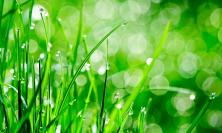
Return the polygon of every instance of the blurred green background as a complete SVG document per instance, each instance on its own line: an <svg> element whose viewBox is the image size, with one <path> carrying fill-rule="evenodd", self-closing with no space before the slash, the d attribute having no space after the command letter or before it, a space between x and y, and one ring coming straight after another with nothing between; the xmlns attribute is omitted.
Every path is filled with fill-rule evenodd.
<svg viewBox="0 0 222 133"><path fill-rule="evenodd" d="M152 101L146 113L144 132L157 133L172 133L174 132L183 133L201 109L207 99L212 93L216 93L216 97L212 104L204 115L193 132L208 133L213 133L222 132L222 97L221 95L222 89L222 0L116 0L84 0L83 15L83 35L90 50L114 25L127 20L127 25L113 33L109 38L109 60L110 68L108 78L108 82L105 109L108 114L115 108L114 104L119 99L123 99L130 94L142 75L144 66L148 64L160 39L163 29L169 20L172 22L169 35L160 56L148 76L149 79L134 103L132 108L133 112L129 117L123 131L133 132L137 125L137 118L139 113L147 104L150 97ZM30 54L36 61L46 49L44 28L42 24L39 8L44 9L45 15L49 17L47 21L53 61L52 66L54 73L53 91L55 91L62 77L61 67L59 64L60 60L64 68L69 68L70 63L68 62L72 55L72 49L76 39L78 27L80 2L79 0L36 0L33 9L30 42ZM106 65L105 59L106 53L106 45L102 45L90 58L91 62L90 67L96 73L99 99L102 97L102 89ZM80 101L78 109L81 110L90 84L84 71L75 80L78 87L77 94ZM90 120L93 119L93 110L99 107L93 94L86 115L87 121L85 122L83 131L87 131L90 125ZM28 23L28 4L22 7L23 19L26 24ZM13 0L5 0L3 14L7 13L11 8ZM78 55L78 64L82 60L85 55L83 45L80 44ZM14 43L13 32L12 28L9 33L9 47L12 48ZM8 67L5 82L10 83L13 75ZM3 19L2 27L6 29L6 24ZM184 89L189 90L187 93L180 93ZM124 99L123 104L115 106L120 109L124 104ZM155 88L164 88L166 89L156 91ZM22 4L26 0L17 0ZM19 25L19 21L15 21L15 25Z"/></svg>

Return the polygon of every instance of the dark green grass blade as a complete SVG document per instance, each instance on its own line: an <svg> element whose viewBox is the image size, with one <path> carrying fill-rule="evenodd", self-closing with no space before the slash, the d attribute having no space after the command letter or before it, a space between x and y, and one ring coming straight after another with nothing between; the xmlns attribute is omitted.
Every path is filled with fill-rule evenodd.
<svg viewBox="0 0 222 133"><path fill-rule="evenodd" d="M200 111L194 119L191 124L186 131L186 133L191 133L193 129L197 126L200 120L209 107L212 103L214 99L215 98L209 98L205 103L203 107L202 107Z"/></svg>
<svg viewBox="0 0 222 133"><path fill-rule="evenodd" d="M19 29L17 29L16 33L16 37L15 41L16 39L17 51L17 70L18 86L18 120L20 120L22 116L22 107L21 92L21 67L20 52L20 40L19 42L20 33Z"/></svg>
<svg viewBox="0 0 222 133"><path fill-rule="evenodd" d="M89 59L91 55L95 52L104 41L106 39L115 31L121 26L123 25L122 23L120 24L115 27L103 37L89 53L85 58L80 65L72 78L71 82L69 83L68 88L65 94L59 107L58 112L60 112L60 110L61 110L66 99L69 93L69 92L73 85L75 81L81 70L85 64Z"/></svg>
<svg viewBox="0 0 222 133"><path fill-rule="evenodd" d="M146 67L143 73L143 76L139 82L133 90L131 94L126 101L121 111L121 116L124 116L133 102L136 98L139 93L142 89L144 85L144 84L146 81L148 76L147 76L153 66L153 65L155 61L158 57L159 56L162 49L164 43L168 35L170 24L170 22L169 21L165 28L161 38L159 44L158 44L153 56L153 60L151 64L147 66ZM113 130L113 126L115 125L115 119L116 119L118 114L118 110L116 109L114 109L111 115L110 122L106 129L107 132L109 132ZM119 125L118 126L119 128Z"/></svg>
<svg viewBox="0 0 222 133"><path fill-rule="evenodd" d="M29 76L29 48L30 34L30 28L32 21L32 11L34 3L34 0L31 0L31 5L29 11L29 17L28 21L29 19L28 25L26 29L27 32L26 41L27 39L26 52L25 63L26 61L25 65L26 63L26 71L27 69L26 74L26 99L28 99L28 90ZM26 101L27 103L28 105L28 101Z"/></svg>
<svg viewBox="0 0 222 133"><path fill-rule="evenodd" d="M40 87L39 96L39 104L40 108L39 115L39 128L43 127L42 126L42 100L43 102L42 93L42 87ZM38 63L39 67L39 84L42 84L42 80L41 73L42 73L41 68L41 61L40 59Z"/></svg>
<svg viewBox="0 0 222 133"><path fill-rule="evenodd" d="M104 129L105 123L105 117L104 112L105 100L106 92L107 84L108 70L108 38L107 40L107 49L106 62L106 66L105 77L103 91L102 99L101 104L100 119L100 133L102 133Z"/></svg>
<svg viewBox="0 0 222 133"><path fill-rule="evenodd" d="M48 74L50 62L48 59L48 58L52 58L50 56L50 54L49 54L46 60L47 60L46 63L45 69L44 70L43 75L41 79L42 79L42 82L39 82L37 87L36 91L35 91L30 103L24 114L22 118L18 123L15 130L16 132L19 131L19 130L24 122L28 119L32 109L33 109L33 107L35 104L37 96L42 88L45 88L47 85L48 76L49 76Z"/></svg>

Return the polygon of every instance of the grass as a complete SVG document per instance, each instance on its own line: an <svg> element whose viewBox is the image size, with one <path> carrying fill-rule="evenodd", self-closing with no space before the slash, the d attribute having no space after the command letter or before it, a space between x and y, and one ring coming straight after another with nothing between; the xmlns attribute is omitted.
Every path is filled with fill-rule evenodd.
<svg viewBox="0 0 222 133"><path fill-rule="evenodd" d="M154 95L150 92L157 89L170 92L165 95L170 100L173 94L196 95L205 95L201 92L191 89L184 88L182 85L178 87L173 85L150 88L146 82L150 80L149 75L158 60L162 60L164 53L164 45L167 41L168 34L171 32L173 25L170 21L166 24L162 34L159 38L154 50L150 64L141 63L131 67L117 64L119 57L118 52L115 56L110 54L112 49L112 34L119 30L123 30L128 23L122 22L112 27L108 32L101 36L99 41L93 45L87 39L83 34L88 32L86 18L88 14L84 12L86 6L85 1L81 1L77 4L78 16L77 32L75 38L73 47L65 51L57 51L58 56L54 57L55 54L54 45L51 48L51 42L53 45L58 40L64 40L61 44L69 45L69 38L66 33L66 29L61 20L57 19L57 16L45 15L45 10L43 9L39 12L41 17L40 24L44 34L44 38L38 38L34 35L36 31L31 31L30 27L35 23L32 19L33 7L39 1L31 0L27 0L22 3L18 0L14 0L9 11L4 11L5 1L0 0L0 42L1 46L0 57L0 123L0 132L54 132L60 128L61 132L91 132L94 130L101 133L106 132L116 132L120 133L128 131L141 133L146 132L147 124L157 120L151 117L153 111L164 111L157 107L153 107L156 99L162 98ZM118 88L113 85L113 77L119 74L126 76L129 72L133 71L137 68L142 68L142 75L136 85L126 95L114 98L114 102L111 100L114 92ZM213 92L200 110L195 109L196 117L192 118L186 131L188 133L192 132L194 128L198 127L198 124L212 104L216 97ZM105 66L104 75L96 74L92 56L105 47L106 43L106 51L102 51L105 55L101 57L105 62ZM36 39L39 44L39 48L44 57L39 57L39 53L35 54L30 53L31 45L31 41ZM60 36L50 35L52 30L50 24L51 20L55 20L54 26L56 27L55 32ZM80 76L85 76L85 84L82 86L77 84ZM9 70L13 70L13 77L8 84L7 82ZM25 18L24 9L28 9ZM130 125L130 120L137 122ZM15 35L11 38L11 32ZM57 70L55 64L59 66ZM11 56L7 55L11 52ZM122 90L126 91L126 87Z"/></svg>

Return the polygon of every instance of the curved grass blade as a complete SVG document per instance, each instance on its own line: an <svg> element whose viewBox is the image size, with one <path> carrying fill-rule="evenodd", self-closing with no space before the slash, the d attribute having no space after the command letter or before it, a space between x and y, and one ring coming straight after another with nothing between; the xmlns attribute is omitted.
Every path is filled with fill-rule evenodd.
<svg viewBox="0 0 222 133"><path fill-rule="evenodd" d="M123 25L122 23L120 24L115 27L103 37L89 53L85 58L80 65L72 78L71 82L69 83L68 88L64 96L64 98L63 98L61 103L58 109L58 113L60 112L67 97L69 93L69 92L73 85L75 81L81 70L85 64L89 59L91 56L99 47L104 41L106 39L115 31L121 26Z"/></svg>
<svg viewBox="0 0 222 133"><path fill-rule="evenodd" d="M145 71L144 69L143 75L141 79L134 89L133 90L131 94L128 98L123 107L121 111L121 116L125 115L127 111L132 104L133 102L136 98L139 93L142 89L147 79L147 76L153 66L155 61L158 57L159 56L165 41L166 41L166 37L167 38L170 26L170 22L168 22L165 28L161 38L158 44L153 56L153 60L150 65L146 66ZM118 110L116 109L114 109L111 115L110 121L108 126L106 128L106 132L109 132L116 129L114 129L115 120L118 114Z"/></svg>

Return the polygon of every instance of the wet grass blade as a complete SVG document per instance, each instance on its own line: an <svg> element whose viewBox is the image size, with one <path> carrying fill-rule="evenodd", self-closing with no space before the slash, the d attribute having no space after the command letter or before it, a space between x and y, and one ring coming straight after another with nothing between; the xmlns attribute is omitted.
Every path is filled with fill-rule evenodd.
<svg viewBox="0 0 222 133"><path fill-rule="evenodd" d="M42 126L42 104L43 106L42 101L43 101L42 94L42 87L40 87L39 96L39 104L40 108L39 115L39 128L43 127ZM41 73L42 73L41 68L41 61L40 59L38 63L39 67L39 84L43 85L42 84L42 80Z"/></svg>
<svg viewBox="0 0 222 133"><path fill-rule="evenodd" d="M108 38L107 41L107 50L106 54L107 52L106 59L106 66L105 77L103 91L101 104L100 119L100 133L103 133L104 128L105 124L105 117L104 113L105 99L106 93L107 83L108 69Z"/></svg>
<svg viewBox="0 0 222 133"><path fill-rule="evenodd" d="M72 88L75 81L81 70L85 64L89 59L91 56L99 47L104 41L106 39L115 31L121 26L123 25L122 23L120 24L115 27L103 37L89 53L82 62L73 76L69 84L64 96L60 105L58 109L58 112L60 112L63 106L64 102L65 102L71 88Z"/></svg>
<svg viewBox="0 0 222 133"><path fill-rule="evenodd" d="M76 42L73 50L73 59L72 66L73 64L72 70L73 68L72 72L73 72L74 68L74 66L76 63L77 62L78 50L81 40L82 36L83 21L83 1L81 1L81 3L79 15L79 21L78 30Z"/></svg>
<svg viewBox="0 0 222 133"><path fill-rule="evenodd" d="M194 119L191 124L186 131L186 133L191 133L194 128L195 128L202 117L212 103L214 99L215 98L211 98L211 96L205 103L203 107L202 107L200 111Z"/></svg>
<svg viewBox="0 0 222 133"><path fill-rule="evenodd" d="M147 76L153 66L155 61L158 57L159 56L165 41L168 35L169 30L170 26L170 22L169 21L165 28L161 38L158 44L153 56L153 60L150 65L146 66L145 71L144 69L143 75L141 79L134 89L133 90L131 94L127 99L121 111L122 118L125 115L129 108L132 104L133 102L136 98L139 93L142 89L148 77L149 76ZM110 122L106 129L107 132L114 130L113 128L115 124L115 120L117 116L118 112L117 109L114 109L111 115Z"/></svg>
<svg viewBox="0 0 222 133"><path fill-rule="evenodd" d="M30 28L32 21L32 11L34 3L34 0L31 0L31 6L29 10L29 20L27 29L26 27L27 32L27 36L26 38L27 42L26 47L26 51L25 55L26 55L25 59L26 71L26 99L27 101L26 101L28 105L28 100L27 100L28 98L28 90L29 76L29 48L30 34Z"/></svg>

